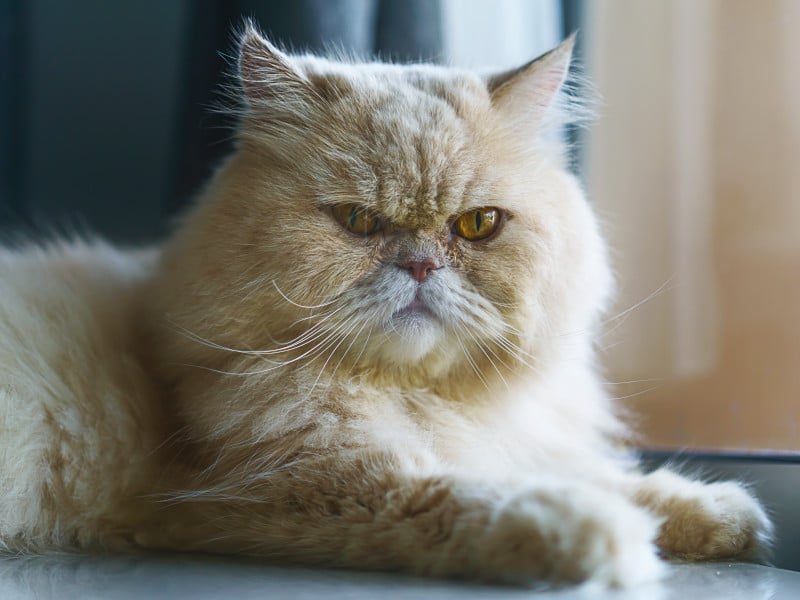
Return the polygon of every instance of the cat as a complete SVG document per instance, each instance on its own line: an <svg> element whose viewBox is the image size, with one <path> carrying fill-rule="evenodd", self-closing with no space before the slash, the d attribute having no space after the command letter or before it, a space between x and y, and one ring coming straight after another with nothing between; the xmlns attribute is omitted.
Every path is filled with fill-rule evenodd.
<svg viewBox="0 0 800 600"><path fill-rule="evenodd" d="M660 578L666 566L659 554L697 560L758 557L771 538L771 525L761 505L737 482L705 484L663 469L645 475L625 446L629 431L603 388L592 349L614 285L599 227L575 177L568 172L562 143L548 132L565 121L564 84L571 58L572 39L519 69L487 76L442 66L359 63L284 53L248 23L238 38L238 72L241 94L235 149L162 247L129 251L97 241L67 241L0 249L0 544L6 553L125 552L140 549L190 550L247 555L278 561L518 583L541 582L628 586Z"/></svg>

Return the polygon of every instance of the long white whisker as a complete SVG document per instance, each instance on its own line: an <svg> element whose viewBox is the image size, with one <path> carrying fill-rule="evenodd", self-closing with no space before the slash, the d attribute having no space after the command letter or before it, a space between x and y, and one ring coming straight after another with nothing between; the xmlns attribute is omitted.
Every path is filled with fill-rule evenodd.
<svg viewBox="0 0 800 600"><path fill-rule="evenodd" d="M320 315L324 316L320 323L325 321L345 308L345 306L343 305L336 309L336 310L326 313L315 314L313 313L305 317L301 317L292 322L290 326L291 327L304 322L310 320L320 317Z"/></svg>
<svg viewBox="0 0 800 600"><path fill-rule="evenodd" d="M525 358L529 358L535 362L537 360L536 357L527 352L503 336L500 336L494 340L499 346L511 354L518 361L528 368L537 373L541 372L539 368L536 364L533 364Z"/></svg>
<svg viewBox="0 0 800 600"><path fill-rule="evenodd" d="M672 281L674 277L670 277L655 290L643 299L614 315L600 321L597 326L600 331L599 338L606 337L613 333L625 323L632 312L654 299L661 294L668 290L668 286ZM584 334L590 332L590 329L580 329L582 330L569 331L559 334L555 337L567 337ZM618 321L613 327L603 330L604 326L614 321Z"/></svg>
<svg viewBox="0 0 800 600"><path fill-rule="evenodd" d="M614 397L613 400L623 400L633 398L641 395L646 394L662 387L662 385L655 385L643 390L626 395L622 396Z"/></svg>
<svg viewBox="0 0 800 600"><path fill-rule="evenodd" d="M260 351L263 353L279 353L287 351L306 344L311 339L317 338L321 331L325 331L324 324L337 313L344 308L340 308L330 313L318 322L313 325L303 333L292 340L285 342L281 342L271 337L271 341L282 348L269 351Z"/></svg>
<svg viewBox="0 0 800 600"><path fill-rule="evenodd" d="M336 352L341 345L358 325L358 321L344 333L339 341L331 351L328 357L323 364L320 370L306 397L307 399L311 396L325 369ZM367 323L365 321L361 328Z"/></svg>
<svg viewBox="0 0 800 600"><path fill-rule="evenodd" d="M639 383L651 383L656 382L663 383L664 380L661 378L647 378L645 379L641 379L622 381L609 381L603 382L603 385L623 385Z"/></svg>
<svg viewBox="0 0 800 600"><path fill-rule="evenodd" d="M470 328L464 328L467 334L469 335L497 373L499 377L507 389L510 391L510 387L508 383L498 367L486 351L481 343L469 329ZM489 351L496 355L490 348Z"/></svg>
<svg viewBox="0 0 800 600"><path fill-rule="evenodd" d="M276 290L281 296L284 300L293 305L299 308L312 310L328 306L336 302L336 298L327 302L315 305L303 305L296 302L290 299L278 286L273 278L272 283Z"/></svg>
<svg viewBox="0 0 800 600"><path fill-rule="evenodd" d="M339 360L331 372L330 378L332 381L339 367L342 363L344 359L347 355L355 342L361 334L369 321L365 320L362 325L353 337L350 343L347 347L342 353ZM349 335L352 330L346 334L349 336ZM360 355L356 358L360 358L361 354ZM335 348L333 352L337 351ZM362 350L363 353L363 347Z"/></svg>
<svg viewBox="0 0 800 600"><path fill-rule="evenodd" d="M373 322L373 324L370 328L365 337L364 343L361 350L354 360L352 364L357 364L366 350L368 344L375 326Z"/></svg>
<svg viewBox="0 0 800 600"><path fill-rule="evenodd" d="M273 361L275 365L264 369L249 371L229 371L217 369L200 365L184 364L184 366L192 367L220 374L235 376L248 376L264 374L294 363L307 357L316 355L328 349L335 341L339 332L344 329L344 325L341 324L333 330L324 335L322 340L315 345L298 356L288 360L279 362Z"/></svg>
<svg viewBox="0 0 800 600"><path fill-rule="evenodd" d="M264 355L282 354L299 348L317 339L326 333L322 325L343 308L340 308L325 315L320 320L307 330L292 340L285 342L272 341L283 347L267 350L246 350L227 346L214 342L195 333L173 322L171 323L181 334L190 339L211 348L233 353L253 356Z"/></svg>
<svg viewBox="0 0 800 600"><path fill-rule="evenodd" d="M655 290L648 295L648 296L626 309L613 316L601 321L600 324L601 326L625 316L655 298L662 293L667 290L667 286L671 283L673 278L671 276Z"/></svg>
<svg viewBox="0 0 800 600"><path fill-rule="evenodd" d="M463 342L457 332L453 330L454 335L465 356L466 359L476 375L486 388L488 390L490 389L488 384L484 377L481 373L479 369L471 356L467 350Z"/></svg>

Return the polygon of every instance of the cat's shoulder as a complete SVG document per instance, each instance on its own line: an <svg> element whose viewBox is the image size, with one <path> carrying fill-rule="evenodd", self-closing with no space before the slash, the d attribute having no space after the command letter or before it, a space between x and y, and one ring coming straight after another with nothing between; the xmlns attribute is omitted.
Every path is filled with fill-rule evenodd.
<svg viewBox="0 0 800 600"><path fill-rule="evenodd" d="M157 262L158 252L154 248L130 250L119 249L103 241L74 239L43 242L29 242L0 246L0 345L11 344L19 337L28 339L32 344L42 336L48 339L71 340L79 333L84 334L90 329L107 326L110 332L118 331L122 325L121 320L128 318Z"/></svg>
<svg viewBox="0 0 800 600"><path fill-rule="evenodd" d="M59 282L80 281L89 284L93 281L109 284L136 281L148 276L157 262L159 251L154 247L123 249L98 239L81 239L75 238L44 241L19 241L0 245L0 280L5 288L55 284Z"/></svg>

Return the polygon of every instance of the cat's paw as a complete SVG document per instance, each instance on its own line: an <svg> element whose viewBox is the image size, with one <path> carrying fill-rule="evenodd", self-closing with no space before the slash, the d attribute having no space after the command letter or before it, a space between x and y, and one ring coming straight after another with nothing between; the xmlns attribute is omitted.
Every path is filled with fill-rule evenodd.
<svg viewBox="0 0 800 600"><path fill-rule="evenodd" d="M705 484L685 479L668 471L658 471L645 478L645 482L638 494L639 500L665 518L657 542L662 549L678 557L693 560L708 560L734 558L747 560L756 558L768 548L772 538L772 525L762 506L740 484L733 482Z"/></svg>
<svg viewBox="0 0 800 600"><path fill-rule="evenodd" d="M557 582L591 582L604 586L625 587L659 579L665 568L657 557L654 542L660 521L621 496L586 486L565 486L533 491L517 496L501 509L492 523L487 559L491 568L505 581L520 582L540 581Z"/></svg>

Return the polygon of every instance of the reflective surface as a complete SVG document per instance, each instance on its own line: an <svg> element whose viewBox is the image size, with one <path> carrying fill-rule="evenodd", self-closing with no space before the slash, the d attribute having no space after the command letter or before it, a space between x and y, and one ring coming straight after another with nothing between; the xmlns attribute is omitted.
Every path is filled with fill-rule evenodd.
<svg viewBox="0 0 800 600"><path fill-rule="evenodd" d="M800 598L800 573L755 565L735 564L673 565L666 580L662 583L625 591L600 592L592 589L535 590L410 578L394 575L265 566L226 558L176 555L164 555L132 558L108 557L43 557L0 560L0 598L13 598L18 600L83 598L90 599L129 598L202 600L224 598L248 599L283 598L310 599L314 598L363 600L416 598L449 599L527 598L569 600L588 598L616 600L687 600L700 599L751 600L775 600Z"/></svg>

